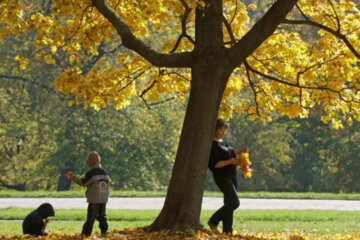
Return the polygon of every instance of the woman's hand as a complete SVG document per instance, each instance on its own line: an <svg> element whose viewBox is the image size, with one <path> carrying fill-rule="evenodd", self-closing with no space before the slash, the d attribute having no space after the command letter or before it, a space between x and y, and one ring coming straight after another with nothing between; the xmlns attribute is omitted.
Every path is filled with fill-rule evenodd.
<svg viewBox="0 0 360 240"><path fill-rule="evenodd" d="M217 168L226 167L224 166L233 165L237 165L237 160L236 158L232 158L228 160L225 160L217 162L217 164L213 167Z"/></svg>
<svg viewBox="0 0 360 240"><path fill-rule="evenodd" d="M235 162L234 165L240 165L242 161L242 159L240 158L235 158Z"/></svg>

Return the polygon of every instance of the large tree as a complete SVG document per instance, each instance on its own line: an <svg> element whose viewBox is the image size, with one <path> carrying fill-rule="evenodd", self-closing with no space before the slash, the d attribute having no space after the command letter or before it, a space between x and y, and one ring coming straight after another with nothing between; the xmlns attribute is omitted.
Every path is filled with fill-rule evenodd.
<svg viewBox="0 0 360 240"><path fill-rule="evenodd" d="M260 18L255 18L256 5L234 0L158 0L154 1L100 0L62 0L42 1L48 8L47 12L34 11L36 7L25 1L8 0L1 3L0 7L2 27L0 35L21 33L25 29L36 29L37 33L33 42L41 49L38 56L53 65L59 51L68 53L72 66L64 70L55 81L58 90L75 95L75 100L69 104L82 102L87 106L98 108L105 107L110 99L118 109L128 104L129 97L137 95L146 101L159 100L159 93L165 93L177 97L189 93L188 104L174 166L164 206L158 217L150 227L155 230L162 229L180 230L200 228L199 219L208 159L214 127L220 108L225 115L233 108L240 112L247 112L250 118L259 117L271 121L271 112L275 111L291 117L307 117L315 107L322 109L324 122L331 122L336 127L341 127L343 121L351 122L360 119L359 104L360 99L359 64L360 34L359 30L360 16L354 1L332 0L277 0L261 6L264 13ZM118 41L119 36L125 49L111 66L100 60L95 67L86 72L77 65L79 50L90 55L97 54L97 46L104 41ZM233 103L227 100L228 96L236 94L242 96L243 91L253 92L253 98L241 99ZM16 59L24 68L28 60L20 56ZM165 34L171 39L163 42Z"/></svg>

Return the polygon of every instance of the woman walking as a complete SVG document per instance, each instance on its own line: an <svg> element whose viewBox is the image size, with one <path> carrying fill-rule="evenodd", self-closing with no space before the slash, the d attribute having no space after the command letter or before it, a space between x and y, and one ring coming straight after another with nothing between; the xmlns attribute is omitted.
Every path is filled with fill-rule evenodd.
<svg viewBox="0 0 360 240"><path fill-rule="evenodd" d="M236 189L237 187L237 166L241 160L236 158L236 154L233 148L223 141L223 137L228 127L228 125L224 119L218 119L216 124L215 133L213 138L211 151L209 161L209 167L212 172L216 184L222 192L224 196L224 205L214 213L208 222L208 224L212 230L217 230L217 226L221 220L223 224L223 233L232 234L233 216L234 210L238 208L240 204ZM243 150L247 151L247 147Z"/></svg>

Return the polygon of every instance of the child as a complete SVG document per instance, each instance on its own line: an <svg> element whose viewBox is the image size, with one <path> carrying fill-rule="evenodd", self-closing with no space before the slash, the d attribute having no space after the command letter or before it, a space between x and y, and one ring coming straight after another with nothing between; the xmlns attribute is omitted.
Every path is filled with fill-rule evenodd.
<svg viewBox="0 0 360 240"><path fill-rule="evenodd" d="M66 174L67 177L72 180L79 185L87 187L86 195L88 204L87 219L83 226L82 234L88 237L91 235L92 230L95 219L99 220L99 226L102 235L106 235L108 228L106 213L106 204L108 200L110 187L110 180L108 175L106 171L101 167L100 163L101 159L99 154L94 151L89 154L86 162L91 169L86 173L84 178L75 177L71 171Z"/></svg>
<svg viewBox="0 0 360 240"><path fill-rule="evenodd" d="M51 204L47 203L43 203L35 210L29 213L25 218L22 224L23 232L24 234L28 234L38 236L44 236L48 235L46 228L47 225L50 220L48 217L51 216L55 216L55 212Z"/></svg>

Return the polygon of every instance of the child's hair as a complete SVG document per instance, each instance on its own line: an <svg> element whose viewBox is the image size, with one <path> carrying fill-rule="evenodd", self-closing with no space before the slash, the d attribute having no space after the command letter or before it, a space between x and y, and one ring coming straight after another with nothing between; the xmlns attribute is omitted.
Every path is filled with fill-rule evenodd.
<svg viewBox="0 0 360 240"><path fill-rule="evenodd" d="M99 164L100 164L101 159L99 154L95 151L91 152L90 152L86 161L89 166L93 166Z"/></svg>

